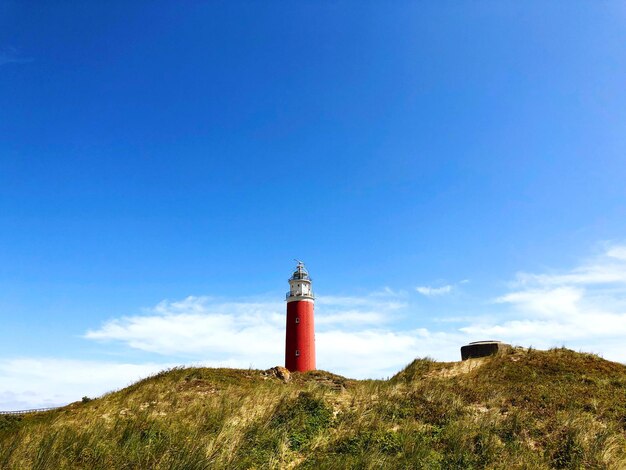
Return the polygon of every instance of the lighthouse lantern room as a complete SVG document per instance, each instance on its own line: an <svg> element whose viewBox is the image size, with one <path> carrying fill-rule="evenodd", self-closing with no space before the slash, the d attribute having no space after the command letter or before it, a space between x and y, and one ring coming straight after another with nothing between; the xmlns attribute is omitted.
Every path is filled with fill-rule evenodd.
<svg viewBox="0 0 626 470"><path fill-rule="evenodd" d="M285 367L290 371L297 371L302 372L316 369L315 352L314 321L314 297L311 284L311 280L303 262L297 261L296 269L289 281L290 289L286 296L287 305L286 334Z"/></svg>

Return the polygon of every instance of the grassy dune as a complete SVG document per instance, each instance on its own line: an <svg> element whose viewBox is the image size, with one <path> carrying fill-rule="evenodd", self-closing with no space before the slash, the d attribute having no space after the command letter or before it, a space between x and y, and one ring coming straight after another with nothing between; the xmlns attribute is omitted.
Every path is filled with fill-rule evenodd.
<svg viewBox="0 0 626 470"><path fill-rule="evenodd" d="M457 468L461 469L562 468L626 468L626 366L565 349L542 351L514 349L493 357L457 363L442 363L424 359L416 360L388 381L354 381L321 371L294 375L289 383L263 376L257 370L190 368L165 371L122 390L85 403L76 403L55 411L18 417L0 417L0 469L82 469L329 468Z"/></svg>

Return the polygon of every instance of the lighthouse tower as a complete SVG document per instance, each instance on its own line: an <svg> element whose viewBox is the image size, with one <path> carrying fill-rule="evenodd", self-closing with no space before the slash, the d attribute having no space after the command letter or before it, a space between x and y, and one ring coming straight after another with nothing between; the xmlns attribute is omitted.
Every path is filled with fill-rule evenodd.
<svg viewBox="0 0 626 470"><path fill-rule="evenodd" d="M297 267L289 281L290 289L286 296L287 305L286 334L285 367L290 371L297 371L302 372L316 369L314 327L314 297L309 275L303 263L298 261Z"/></svg>

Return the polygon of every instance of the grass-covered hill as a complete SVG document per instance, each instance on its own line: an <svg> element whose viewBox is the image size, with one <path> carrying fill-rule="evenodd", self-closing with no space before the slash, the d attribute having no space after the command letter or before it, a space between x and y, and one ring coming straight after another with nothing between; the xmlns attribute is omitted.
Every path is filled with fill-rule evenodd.
<svg viewBox="0 0 626 470"><path fill-rule="evenodd" d="M55 411L16 417L0 417L0 468L5 469L115 469L294 468L423 468L427 469L538 468L626 468L626 366L565 349L542 351L514 349L492 357L457 363L441 363L426 359L416 360L388 381L354 381L324 372L294 374L288 383L255 370L191 368L166 371L119 391L85 403L76 403Z"/></svg>

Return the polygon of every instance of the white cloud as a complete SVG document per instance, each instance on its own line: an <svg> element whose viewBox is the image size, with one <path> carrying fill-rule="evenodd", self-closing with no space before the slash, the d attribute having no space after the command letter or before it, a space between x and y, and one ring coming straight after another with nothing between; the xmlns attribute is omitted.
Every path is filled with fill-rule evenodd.
<svg viewBox="0 0 626 470"><path fill-rule="evenodd" d="M444 295L450 293L454 287L451 285L446 285L441 287L421 286L416 287L416 291L421 294L428 297Z"/></svg>
<svg viewBox="0 0 626 470"><path fill-rule="evenodd" d="M370 311L370 312L354 310L348 310L334 314L316 315L315 322L316 326L335 325L339 324L345 326L359 324L357 325L370 324L381 324L389 321L384 312L376 311Z"/></svg>
<svg viewBox="0 0 626 470"><path fill-rule="evenodd" d="M459 360L459 346L466 341L462 334L440 332L436 334L425 329L404 331L380 330L366 330L355 332L348 332L336 330L316 334L316 343L318 355L318 367L351 377L358 378L383 378L393 375L416 357L435 356L443 360Z"/></svg>
<svg viewBox="0 0 626 470"><path fill-rule="evenodd" d="M621 260L626 260L626 246L612 246L607 250L606 255L611 258L615 258Z"/></svg>
<svg viewBox="0 0 626 470"><path fill-rule="evenodd" d="M92 340L120 342L131 348L172 357L200 360L207 358L233 361L246 367L267 368L284 362L283 347L285 328L284 303L270 302L222 302L206 297L190 297L176 302L165 301L141 315L124 317L106 322L98 329L88 331L84 337ZM408 332L394 332L385 327L396 312L407 306L387 292L385 299L378 295L354 297L319 297L316 303L316 339L318 346L318 367L338 371L353 377L380 377L393 372L416 356L415 334ZM415 347L405 347L411 343Z"/></svg>
<svg viewBox="0 0 626 470"><path fill-rule="evenodd" d="M626 246L613 246L606 249L604 253L569 270L540 274L518 273L516 282L512 284L512 291L495 299L495 303L510 307L498 321L474 323L464 326L459 330L476 337L494 337L522 344L543 347L565 345L578 349L600 353L613 360L626 361L626 350L615 346L626 336Z"/></svg>
<svg viewBox="0 0 626 470"><path fill-rule="evenodd" d="M257 357L263 357L276 351L275 344L281 340L280 332L284 322L284 316L279 313L274 303L210 303L208 298L190 297L179 302L162 302L153 309L152 314L124 317L107 322L100 329L88 331L85 336L87 339L120 341L135 349L165 355L185 355L191 357L220 354L226 355L245 356L251 355L242 345L254 344Z"/></svg>
<svg viewBox="0 0 626 470"><path fill-rule="evenodd" d="M581 299L584 291L579 288L575 288L568 286L545 289L531 289L513 292L495 299L495 303L510 304L515 305L520 310L530 315L548 316L548 317L574 314L577 310L577 306Z"/></svg>
<svg viewBox="0 0 626 470"><path fill-rule="evenodd" d="M17 358L0 360L0 410L29 409L39 407L51 407L79 400L84 396L94 397L117 388L123 387L142 378L171 366L171 364L131 364L46 358Z"/></svg>
<svg viewBox="0 0 626 470"><path fill-rule="evenodd" d="M538 274L522 273L517 273L517 281L514 285L520 286L533 285L545 286L576 285L626 284L626 246L611 246L603 254L572 269L564 271Z"/></svg>

